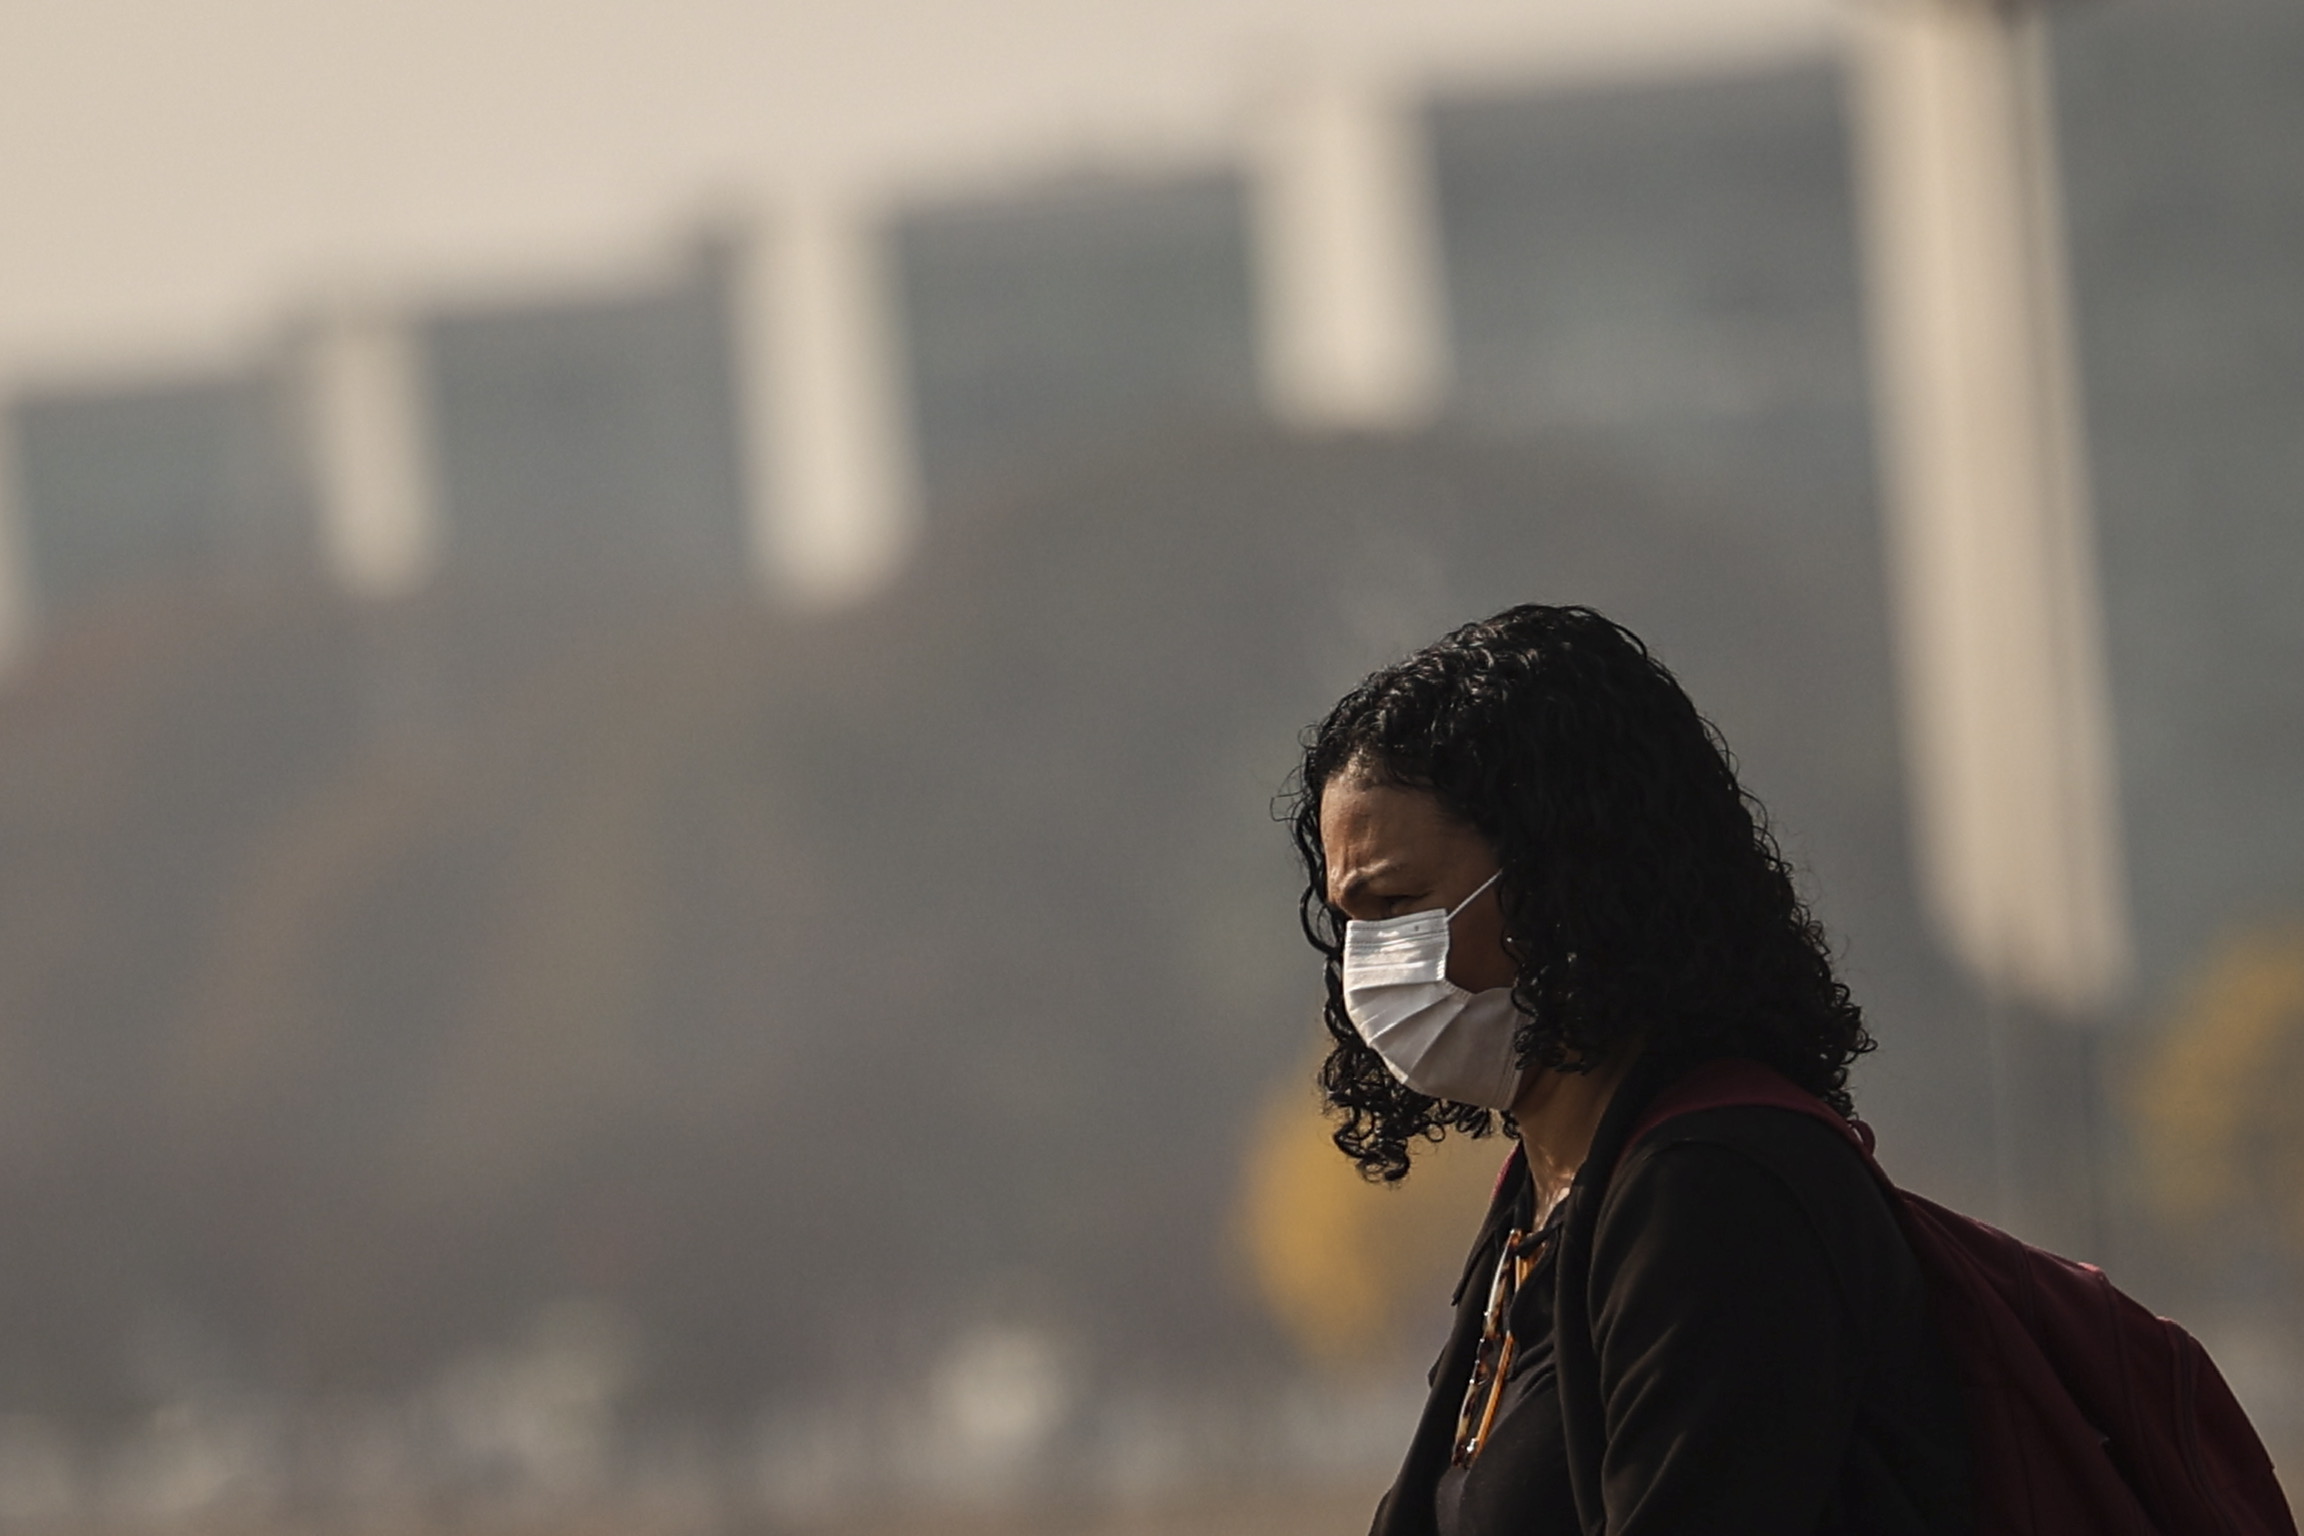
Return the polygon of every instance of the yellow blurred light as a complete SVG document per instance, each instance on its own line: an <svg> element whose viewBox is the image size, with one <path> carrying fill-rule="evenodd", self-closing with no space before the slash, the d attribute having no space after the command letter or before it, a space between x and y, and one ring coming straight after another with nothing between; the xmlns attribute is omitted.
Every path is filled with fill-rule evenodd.
<svg viewBox="0 0 2304 1536"><path fill-rule="evenodd" d="M1266 1102L1252 1142L1237 1214L1237 1230L1261 1298L1273 1317L1309 1358L1338 1367L1385 1357L1416 1332L1415 1322L1438 1320L1510 1144L1499 1137L1477 1142L1452 1134L1436 1145L1418 1144L1410 1177L1397 1186L1372 1185L1332 1144L1331 1129L1301 1077L1292 1077Z"/></svg>
<svg viewBox="0 0 2304 1536"><path fill-rule="evenodd" d="M2295 1175L2304 1171L2304 921L2290 920L2243 932L2222 945L2189 988L2129 1085L2150 1190L2156 1204L2173 1217L2205 1218L2257 1200L2283 1207L2300 1238L2304 1238L2304 1188Z"/></svg>

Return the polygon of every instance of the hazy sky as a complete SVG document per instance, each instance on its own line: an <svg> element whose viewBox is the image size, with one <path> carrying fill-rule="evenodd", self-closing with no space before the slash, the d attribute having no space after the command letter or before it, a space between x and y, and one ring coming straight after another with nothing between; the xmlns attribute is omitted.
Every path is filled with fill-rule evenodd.
<svg viewBox="0 0 2304 1536"><path fill-rule="evenodd" d="M1824 46L1835 0L198 0L0 0L0 374L188 357L241 345L309 296L366 284L388 289L534 280L672 248L710 211L815 181L903 191L1093 164L1220 154L1259 99L1318 58L1427 76L1567 76L1685 68Z"/></svg>

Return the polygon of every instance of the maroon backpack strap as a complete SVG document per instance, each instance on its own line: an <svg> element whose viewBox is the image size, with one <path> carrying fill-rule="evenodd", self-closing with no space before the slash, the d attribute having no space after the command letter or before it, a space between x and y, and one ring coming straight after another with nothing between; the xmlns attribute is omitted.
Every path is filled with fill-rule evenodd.
<svg viewBox="0 0 2304 1536"><path fill-rule="evenodd" d="M1624 1143L1624 1155L1669 1120L1707 1110L1734 1107L1765 1107L1785 1109L1823 1122L1843 1135L1870 1163L1874 1144L1869 1127L1847 1119L1774 1069L1754 1060L1726 1057L1697 1066L1665 1088L1647 1108Z"/></svg>

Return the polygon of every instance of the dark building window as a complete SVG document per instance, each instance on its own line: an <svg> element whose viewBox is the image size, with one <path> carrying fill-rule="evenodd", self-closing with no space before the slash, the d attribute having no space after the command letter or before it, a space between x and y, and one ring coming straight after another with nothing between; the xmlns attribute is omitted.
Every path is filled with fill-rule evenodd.
<svg viewBox="0 0 2304 1536"><path fill-rule="evenodd" d="M657 292L441 315L427 325L433 437L446 527L444 566L456 576L491 581L658 583L683 586L741 583L748 572L725 308L717 285L700 281Z"/></svg>
<svg viewBox="0 0 2304 1536"><path fill-rule="evenodd" d="M1185 421L1251 417L1257 400L1251 268L1242 187L1234 176L1099 183L1008 199L918 210L897 225L896 252L914 379L918 448L931 496L947 503L1063 463L1080 461Z"/></svg>
<svg viewBox="0 0 2304 1536"><path fill-rule="evenodd" d="M124 388L36 394L17 403L14 414L32 583L44 610L63 612L111 591L157 581L250 578L311 571L315 547L309 501L303 494L286 398L269 376L214 375Z"/></svg>

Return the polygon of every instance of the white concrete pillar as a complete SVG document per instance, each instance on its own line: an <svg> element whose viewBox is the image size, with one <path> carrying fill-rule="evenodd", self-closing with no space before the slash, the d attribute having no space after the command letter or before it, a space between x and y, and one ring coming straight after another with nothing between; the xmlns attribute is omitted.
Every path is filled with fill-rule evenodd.
<svg viewBox="0 0 2304 1536"><path fill-rule="evenodd" d="M31 564L27 506L13 402L0 389L0 676L13 671L27 659L34 637L38 593Z"/></svg>
<svg viewBox="0 0 2304 1536"><path fill-rule="evenodd" d="M326 311L302 335L297 359L310 465L319 509L323 551L329 570L348 591L365 600L388 600L413 592L431 576L439 559L441 515L419 340L406 317L388 308L346 305Z"/></svg>
<svg viewBox="0 0 2304 1536"><path fill-rule="evenodd" d="M1252 159L1252 210L1258 273L1261 370L1267 407L1282 422L1308 429L1400 430L1424 424L1443 404L1450 368L1445 297L1429 149L1417 105L1402 93L1363 75L1332 69L1280 94L1262 123Z"/></svg>
<svg viewBox="0 0 2304 1536"><path fill-rule="evenodd" d="M2130 947L2100 608L2078 400L2041 16L2034 7L1975 0L1870 0L1858 7L1852 59L1876 396L1917 841L1926 899L1953 952L1995 996L2072 1019L2099 1016L2128 978Z"/></svg>
<svg viewBox="0 0 2304 1536"><path fill-rule="evenodd" d="M920 502L899 308L882 230L870 209L857 201L816 194L790 199L764 230L736 246L731 273L736 334L737 384L756 579L769 597L806 608L835 606L865 597L894 577L919 536Z"/></svg>

